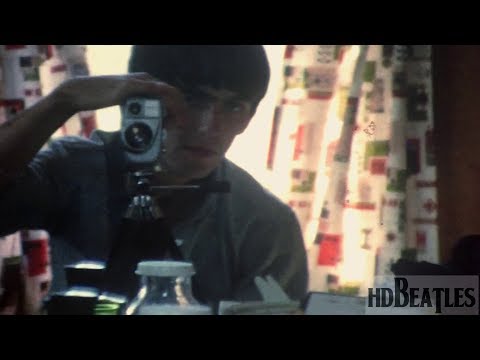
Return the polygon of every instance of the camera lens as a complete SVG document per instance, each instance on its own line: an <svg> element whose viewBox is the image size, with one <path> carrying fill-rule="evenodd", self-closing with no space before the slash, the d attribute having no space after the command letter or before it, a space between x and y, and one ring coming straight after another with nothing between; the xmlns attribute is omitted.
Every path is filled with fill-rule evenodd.
<svg viewBox="0 0 480 360"><path fill-rule="evenodd" d="M134 102L130 104L128 108L129 113L136 115L140 114L141 110L141 105L139 103L135 102Z"/></svg>
<svg viewBox="0 0 480 360"><path fill-rule="evenodd" d="M147 125L141 123L137 123L132 125L126 130L125 134L125 138L127 145L136 150L141 151L149 147L153 138L153 134L151 130Z"/></svg>

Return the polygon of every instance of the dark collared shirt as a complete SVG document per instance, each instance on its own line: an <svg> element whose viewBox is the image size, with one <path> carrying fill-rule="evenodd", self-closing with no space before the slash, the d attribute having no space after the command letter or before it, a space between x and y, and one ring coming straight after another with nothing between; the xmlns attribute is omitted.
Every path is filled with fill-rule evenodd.
<svg viewBox="0 0 480 360"><path fill-rule="evenodd" d="M222 175L231 185L231 192L227 194L209 194L191 215L175 224L173 228L174 235L184 257L193 263L196 271L195 280L203 297L212 301L227 300L260 300L260 295L254 283L255 276L272 275L292 299L301 300L306 295L308 278L306 254L300 227L292 210L264 188L246 172L228 160L224 158ZM66 288L63 266L84 259L107 261L116 229L128 205L125 194L118 194L117 198L109 201L109 184L104 141L106 134L97 130L90 140L78 137L66 137L53 141L47 149L39 152L22 175L0 194L0 236L15 232L20 229L45 229L50 233L53 277L52 291Z"/></svg>

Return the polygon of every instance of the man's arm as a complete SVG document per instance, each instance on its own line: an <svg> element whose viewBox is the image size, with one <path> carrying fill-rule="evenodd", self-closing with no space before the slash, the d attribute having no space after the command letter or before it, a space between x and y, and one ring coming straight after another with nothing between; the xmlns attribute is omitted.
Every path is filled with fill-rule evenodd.
<svg viewBox="0 0 480 360"><path fill-rule="evenodd" d="M132 75L114 76L82 77L69 80L63 83L50 94L25 111L21 112L15 117L0 126L0 191L8 183L14 180L23 170L49 138L61 125L77 112L98 109L121 104L130 96L150 96L162 98L170 113L178 114L183 100L178 90L164 83L156 82L147 74L130 74Z"/></svg>
<svg viewBox="0 0 480 360"><path fill-rule="evenodd" d="M61 97L53 94L42 99L32 107L20 113L15 117L0 126L0 190L8 182L14 179L26 166L37 152L55 131L59 127L70 117L74 114L67 104L62 101Z"/></svg>
<svg viewBox="0 0 480 360"><path fill-rule="evenodd" d="M255 277L271 275L280 285L292 300L302 300L306 296L308 283L308 270L306 253L302 233L296 215L289 209L281 212L277 219L259 220L255 221L247 232L245 241L240 251L240 280L235 284L234 295L235 299L242 301L260 300L261 298L254 282Z"/></svg>
<svg viewBox="0 0 480 360"><path fill-rule="evenodd" d="M75 113L81 111L93 110L115 105L120 105L131 96L145 96L161 98L172 119L181 117L183 109L183 98L178 90L164 83L153 81L149 74L130 74L132 75L112 76L84 77L72 79L63 83L50 94L6 123L0 125L0 234L7 234L23 227L36 227L47 228L50 220L62 214L62 209L67 206L70 191L69 184L57 178L65 169L65 164L69 164L69 155L59 142L55 144L56 148L40 152L39 150L56 130Z"/></svg>

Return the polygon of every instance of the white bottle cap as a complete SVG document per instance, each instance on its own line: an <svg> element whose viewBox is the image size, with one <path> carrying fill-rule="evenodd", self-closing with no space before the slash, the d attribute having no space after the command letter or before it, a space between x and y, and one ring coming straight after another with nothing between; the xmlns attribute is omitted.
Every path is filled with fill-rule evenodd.
<svg viewBox="0 0 480 360"><path fill-rule="evenodd" d="M138 264L135 274L145 276L156 276L169 277L173 276L186 277L194 275L195 271L192 263L187 262L173 261L143 261Z"/></svg>

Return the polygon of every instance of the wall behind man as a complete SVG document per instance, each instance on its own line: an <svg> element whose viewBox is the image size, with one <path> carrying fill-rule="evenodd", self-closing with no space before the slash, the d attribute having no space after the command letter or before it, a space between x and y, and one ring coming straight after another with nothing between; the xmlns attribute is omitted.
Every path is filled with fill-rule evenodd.
<svg viewBox="0 0 480 360"><path fill-rule="evenodd" d="M87 59L89 66L91 75L111 75L124 74L127 72L129 53L130 55L131 45L87 45ZM120 112L118 107L109 107L111 108L102 109L97 111L97 122L100 129L107 131L111 131L118 130L120 126Z"/></svg>

